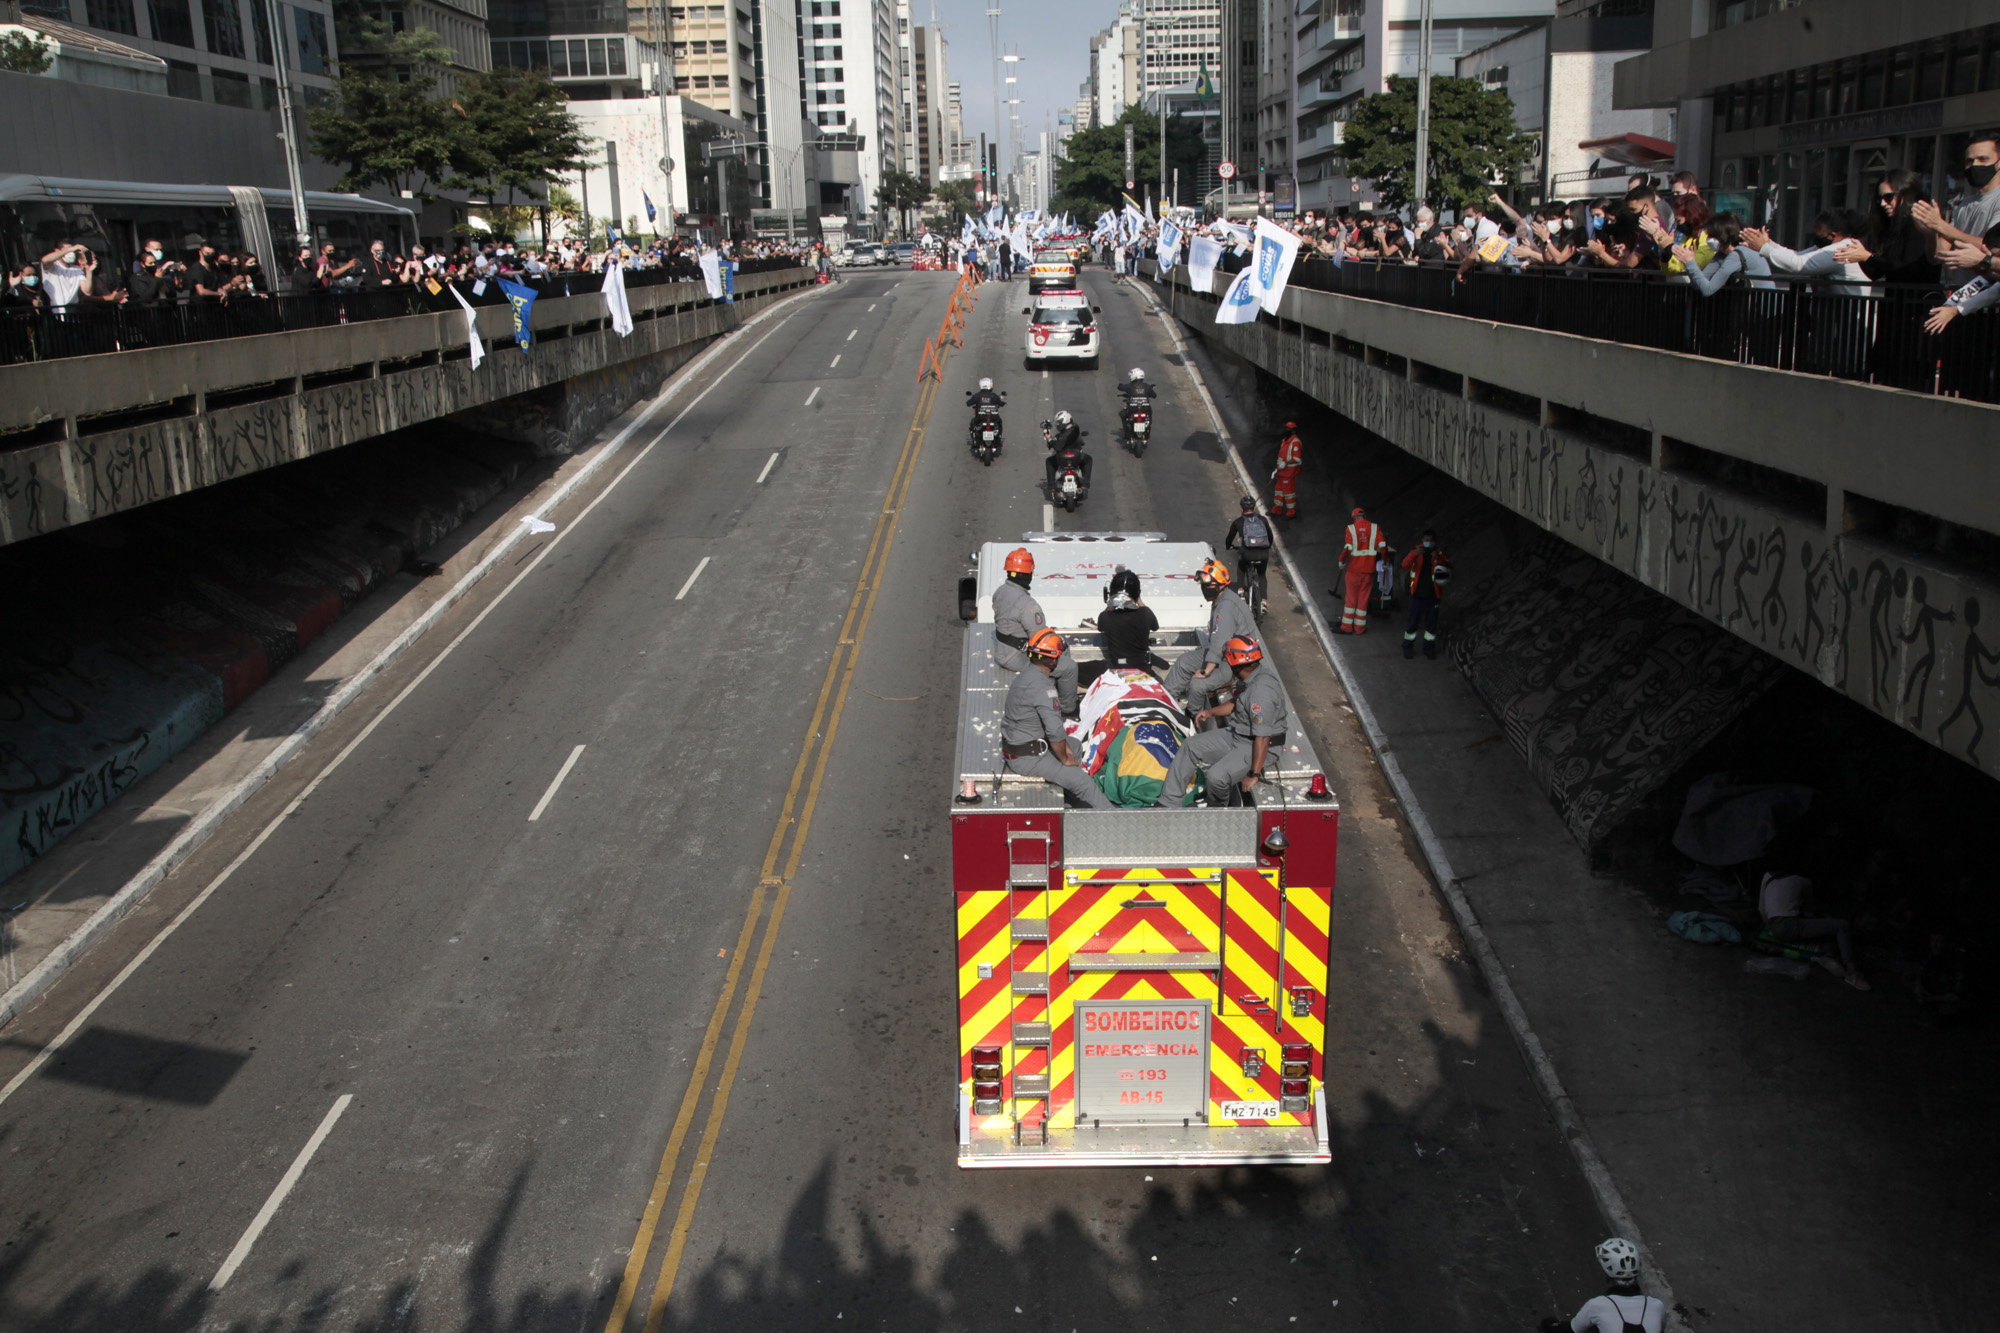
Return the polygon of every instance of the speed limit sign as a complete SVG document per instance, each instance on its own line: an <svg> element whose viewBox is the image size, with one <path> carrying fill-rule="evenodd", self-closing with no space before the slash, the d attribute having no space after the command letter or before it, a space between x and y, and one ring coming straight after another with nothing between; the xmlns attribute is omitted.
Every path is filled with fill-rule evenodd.
<svg viewBox="0 0 2000 1333"><path fill-rule="evenodd" d="M1233 161L1225 160L1218 164L1217 171L1220 178L1224 180L1231 180L1236 174L1236 166Z"/></svg>

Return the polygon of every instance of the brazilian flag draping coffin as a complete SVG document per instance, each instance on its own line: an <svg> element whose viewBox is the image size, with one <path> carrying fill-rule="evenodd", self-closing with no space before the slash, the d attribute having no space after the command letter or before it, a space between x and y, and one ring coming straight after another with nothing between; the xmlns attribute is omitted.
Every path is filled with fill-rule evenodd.
<svg viewBox="0 0 2000 1333"><path fill-rule="evenodd" d="M1103 764L1096 776L1101 789L1114 804L1123 807L1150 807L1159 800L1167 774L1179 750L1182 738L1170 723L1159 720L1143 720L1124 726L1106 749ZM1199 790L1200 779L1198 774L1195 788Z"/></svg>

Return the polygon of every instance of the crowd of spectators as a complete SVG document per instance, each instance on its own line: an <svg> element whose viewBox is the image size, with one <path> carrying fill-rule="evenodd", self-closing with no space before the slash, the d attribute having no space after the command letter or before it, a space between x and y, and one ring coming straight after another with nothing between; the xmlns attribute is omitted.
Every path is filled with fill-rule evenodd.
<svg viewBox="0 0 2000 1333"><path fill-rule="evenodd" d="M462 242L448 252L413 244L405 255L380 238L357 252L344 252L332 243L298 248L274 279L254 253L233 253L197 237L182 258L171 257L159 240L148 239L127 269L84 241L65 240L39 259L8 273L0 308L12 312L41 312L195 304L229 306L281 296L422 288L436 294L450 283L475 284L502 277L532 285L567 274L600 272L613 260L632 270L664 270L668 280L701 280L700 257L708 247L678 237L615 243L596 251L577 239L558 240L540 248L500 239ZM725 256L758 268L786 262L809 263L809 246L778 241L749 241L723 246Z"/></svg>

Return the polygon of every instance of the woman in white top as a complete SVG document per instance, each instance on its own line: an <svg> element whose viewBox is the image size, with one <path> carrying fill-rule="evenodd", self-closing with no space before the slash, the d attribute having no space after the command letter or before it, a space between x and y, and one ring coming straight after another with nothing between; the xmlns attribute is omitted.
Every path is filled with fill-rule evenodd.
<svg viewBox="0 0 2000 1333"><path fill-rule="evenodd" d="M1795 273L1825 283L1835 289L1861 294L1873 288L1873 282L1861 268L1860 258L1864 253L1865 219L1853 210L1835 209L1822 212L1813 222L1816 246L1798 252L1771 240L1767 230L1744 229L1743 242L1763 256L1773 271Z"/></svg>

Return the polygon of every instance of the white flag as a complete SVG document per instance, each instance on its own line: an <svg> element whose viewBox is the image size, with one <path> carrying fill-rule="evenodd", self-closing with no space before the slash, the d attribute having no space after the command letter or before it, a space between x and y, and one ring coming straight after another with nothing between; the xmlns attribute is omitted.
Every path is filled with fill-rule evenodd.
<svg viewBox="0 0 2000 1333"><path fill-rule="evenodd" d="M477 370L485 355L485 350L476 328L476 312L456 286L452 284L449 288L463 310L468 338L468 344L472 369Z"/></svg>
<svg viewBox="0 0 2000 1333"><path fill-rule="evenodd" d="M721 300L723 295L723 285L720 267L720 257L717 251L711 250L700 254L699 264L710 300Z"/></svg>
<svg viewBox="0 0 2000 1333"><path fill-rule="evenodd" d="M1222 256L1222 245L1218 240L1206 235L1199 235L1192 239L1189 246L1188 264L1191 289L1204 293L1212 292L1214 271Z"/></svg>
<svg viewBox="0 0 2000 1333"><path fill-rule="evenodd" d="M1255 238L1251 271L1255 274L1254 283L1264 310L1275 316L1279 313L1280 302L1301 243L1300 237L1260 217L1255 220Z"/></svg>
<svg viewBox="0 0 2000 1333"><path fill-rule="evenodd" d="M622 263L611 263L606 269L602 288L612 328L622 337L631 335L634 325L624 279Z"/></svg>
<svg viewBox="0 0 2000 1333"><path fill-rule="evenodd" d="M1259 293L1255 281L1256 271L1253 265L1239 272L1219 304L1215 322L1219 324L1236 324L1254 322L1260 309Z"/></svg>

